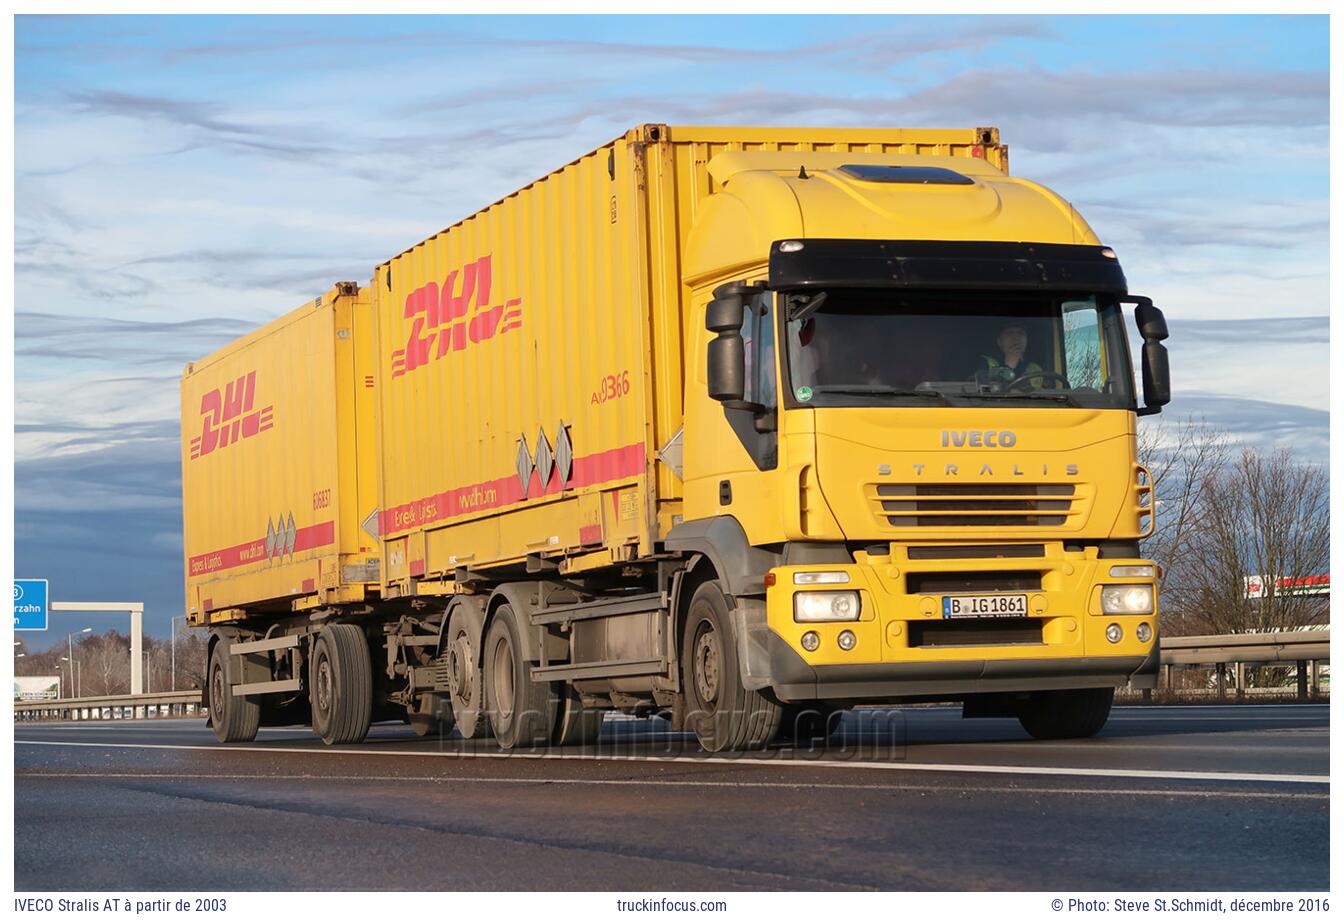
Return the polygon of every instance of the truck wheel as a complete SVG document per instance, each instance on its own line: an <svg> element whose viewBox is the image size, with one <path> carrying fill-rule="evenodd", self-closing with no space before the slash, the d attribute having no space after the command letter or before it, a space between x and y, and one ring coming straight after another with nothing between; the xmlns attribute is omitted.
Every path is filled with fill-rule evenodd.
<svg viewBox="0 0 1344 920"><path fill-rule="evenodd" d="M550 682L532 682L512 608L505 603L497 609L489 627L484 648L483 682L490 723L498 744L504 749L547 746L557 717L558 698Z"/></svg>
<svg viewBox="0 0 1344 920"><path fill-rule="evenodd" d="M314 730L327 745L361 743L367 735L372 715L372 670L367 640L361 628L351 624L333 624L322 628L315 642L310 669L309 692Z"/></svg>
<svg viewBox="0 0 1344 920"><path fill-rule="evenodd" d="M560 689L560 702L557 723L551 739L554 744L560 746L591 746L596 744L599 738L605 714L605 710L585 708L580 695L571 687L565 686Z"/></svg>
<svg viewBox="0 0 1344 920"><path fill-rule="evenodd" d="M841 708L829 703L793 703L782 706L779 728L774 739L788 743L805 743L825 740L838 730L843 712Z"/></svg>
<svg viewBox="0 0 1344 920"><path fill-rule="evenodd" d="M483 620L479 614L460 604L450 615L443 654L447 661L452 712L459 732L465 739L490 737L490 727L483 701L480 647L481 649Z"/></svg>
<svg viewBox="0 0 1344 920"><path fill-rule="evenodd" d="M782 707L758 692L744 689L739 675L737 650L725 597L716 582L706 582L697 588L691 600L683 637L682 656L682 679L686 705L686 725L695 732L702 747L711 752L757 748L766 744L777 733Z"/></svg>
<svg viewBox="0 0 1344 920"><path fill-rule="evenodd" d="M1098 733L1107 721L1113 700L1114 688L1091 688L1089 689L1045 691L1033 694L1022 706L1019 717L1022 727L1036 739L1047 740L1091 737Z"/></svg>
<svg viewBox="0 0 1344 920"><path fill-rule="evenodd" d="M260 721L261 706L257 698L233 696L229 677L229 648L231 641L225 637L216 644L211 654L208 684L210 718L213 730L218 740L225 743L250 742L256 738Z"/></svg>
<svg viewBox="0 0 1344 920"><path fill-rule="evenodd" d="M454 726L453 710L448 695L430 692L420 695L417 711L407 713L407 721L418 737L434 736L442 738L450 734Z"/></svg>

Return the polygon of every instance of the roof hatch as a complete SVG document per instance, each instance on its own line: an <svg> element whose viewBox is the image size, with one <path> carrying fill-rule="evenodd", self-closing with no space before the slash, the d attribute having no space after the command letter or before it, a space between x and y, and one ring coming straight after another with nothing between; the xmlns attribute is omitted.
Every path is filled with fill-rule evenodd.
<svg viewBox="0 0 1344 920"><path fill-rule="evenodd" d="M860 164L847 164L840 167L839 171L855 179L868 182L937 185L971 185L975 182L967 176L947 168L926 166L903 166Z"/></svg>

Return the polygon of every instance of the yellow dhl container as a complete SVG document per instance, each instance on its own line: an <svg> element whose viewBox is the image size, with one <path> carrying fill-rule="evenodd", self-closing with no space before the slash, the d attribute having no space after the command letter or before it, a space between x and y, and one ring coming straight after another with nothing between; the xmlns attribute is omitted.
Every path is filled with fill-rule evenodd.
<svg viewBox="0 0 1344 920"><path fill-rule="evenodd" d="M194 625L235 619L244 611L288 611L321 597L331 601L362 600L366 585L378 582L379 555L374 524L374 386L372 307L366 293L350 282L344 284L201 360L187 366L181 379L182 465L187 616Z"/></svg>

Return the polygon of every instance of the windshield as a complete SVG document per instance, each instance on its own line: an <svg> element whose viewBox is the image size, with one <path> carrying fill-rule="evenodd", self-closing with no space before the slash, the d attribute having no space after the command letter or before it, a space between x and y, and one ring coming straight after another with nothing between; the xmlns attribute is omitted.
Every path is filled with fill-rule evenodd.
<svg viewBox="0 0 1344 920"><path fill-rule="evenodd" d="M781 296L786 333L790 396L797 405L825 406L890 404L913 405L980 405L1007 402L1024 406L1076 405L1097 408L1134 408L1132 374L1119 306L1111 297L1021 293L924 292L840 289Z"/></svg>

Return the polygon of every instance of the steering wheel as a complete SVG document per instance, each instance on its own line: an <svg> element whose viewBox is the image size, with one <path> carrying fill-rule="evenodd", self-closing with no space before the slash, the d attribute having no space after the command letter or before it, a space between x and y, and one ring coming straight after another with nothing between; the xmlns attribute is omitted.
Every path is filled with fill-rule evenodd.
<svg viewBox="0 0 1344 920"><path fill-rule="evenodd" d="M1043 371L1037 371L1027 372L1005 384L1005 390L1011 390L1036 378L1049 378L1061 381L1065 389L1073 389L1072 385L1064 375L1059 373L1041 370Z"/></svg>

